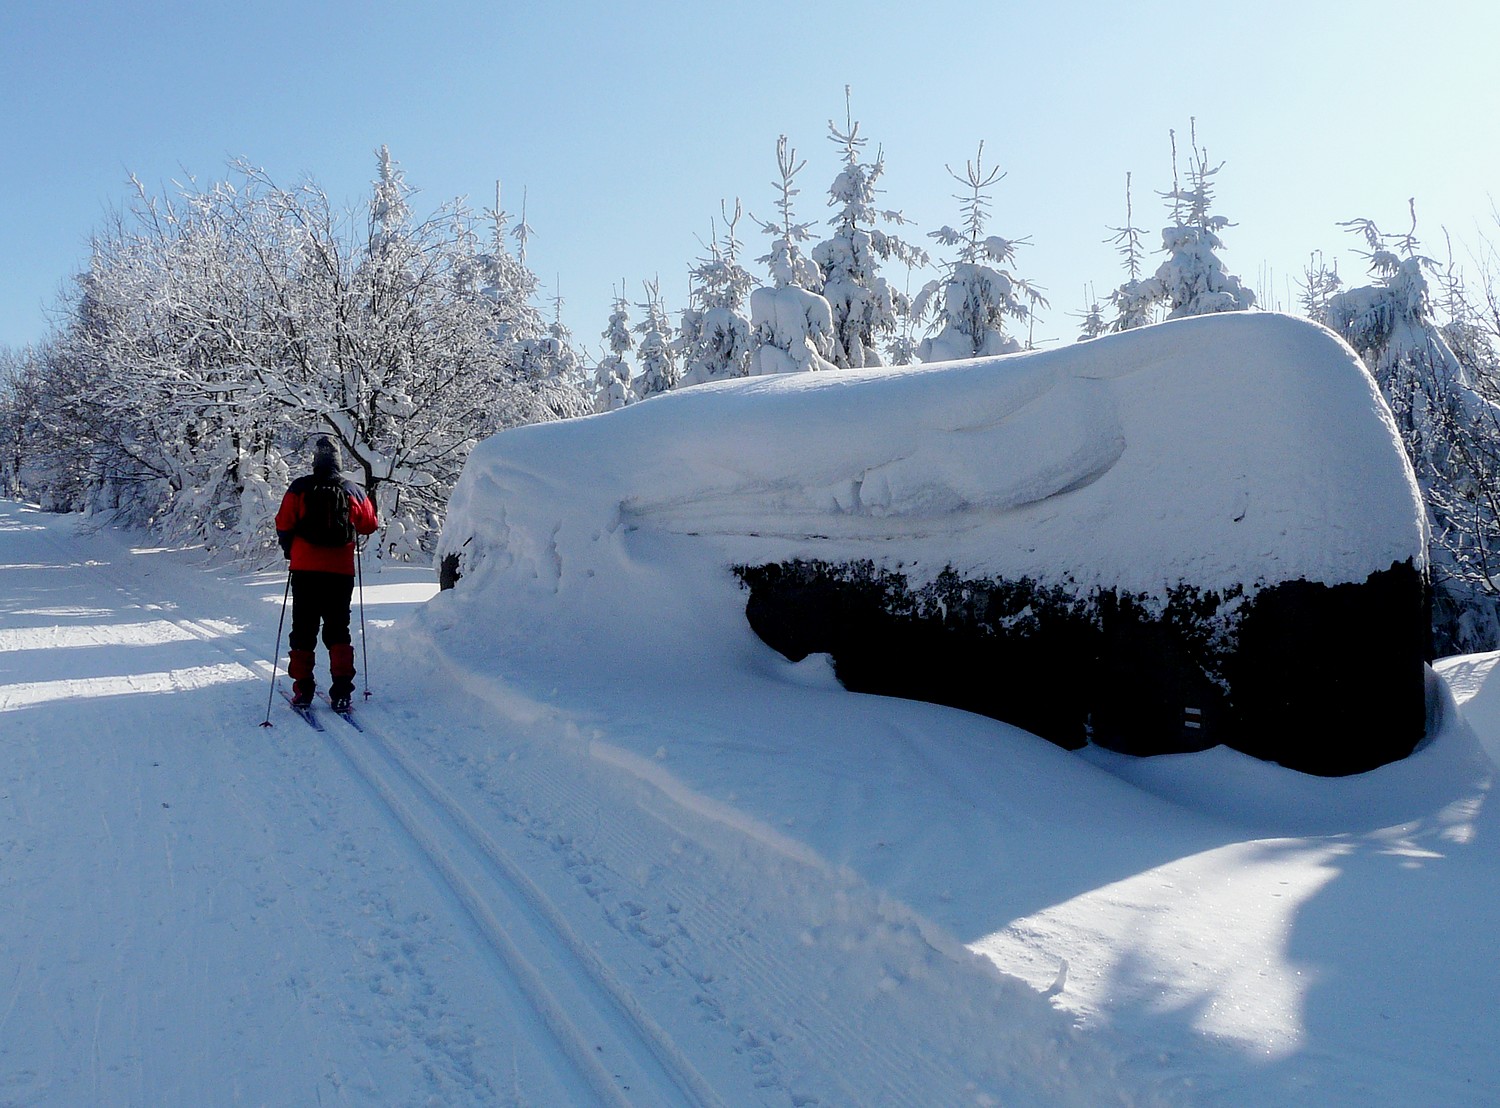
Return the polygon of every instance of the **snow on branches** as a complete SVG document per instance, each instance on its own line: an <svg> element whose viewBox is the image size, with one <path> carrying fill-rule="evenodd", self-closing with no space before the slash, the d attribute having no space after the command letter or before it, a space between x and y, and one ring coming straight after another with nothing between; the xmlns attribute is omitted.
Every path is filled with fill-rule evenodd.
<svg viewBox="0 0 1500 1108"><path fill-rule="evenodd" d="M306 464L303 446L321 433L338 441L350 470L376 498L388 526L376 548L384 555L411 556L435 540L452 484L475 440L508 426L545 419L572 408L568 382L526 371L521 363L538 342L565 345L542 330L528 299L535 282L506 252L498 230L488 254L479 249L472 215L457 202L419 220L409 206L413 191L383 146L365 212L339 215L314 182L284 188L247 162L233 164L233 179L204 187L189 179L174 196L154 197L138 185L136 203L96 235L90 265L64 306L65 321L47 347L60 415L41 448L78 459L73 470L54 464L48 473L83 472L63 493L68 506L102 509L165 534L254 559L275 549L270 519L289 476Z"/></svg>
<svg viewBox="0 0 1500 1108"><path fill-rule="evenodd" d="M958 255L944 279L929 282L911 304L911 313L918 318L934 316L939 333L920 342L915 353L924 362L946 361L1016 352L1022 345L1005 331L1006 321L1028 322L1036 307L1048 304L1039 289L1011 272L1017 246L1028 244L1028 239L1012 240L984 234L989 211L989 190L1005 175L996 167L987 172L982 168L983 142L974 160L967 163L963 177L947 167L951 176L968 190L957 196L965 217L961 229L945 226L929 235L944 246L957 247Z"/></svg>
<svg viewBox="0 0 1500 1108"><path fill-rule="evenodd" d="M1178 182L1176 132L1171 132L1174 183L1172 191L1162 194L1172 210L1173 223L1162 230L1162 247L1168 256L1152 277L1158 297L1165 302L1168 319L1248 309L1255 305L1254 293L1243 286L1238 277L1227 272L1216 253L1224 248L1219 232L1232 225L1226 217L1210 214L1213 201L1214 178L1224 165L1209 165L1207 150L1196 144L1196 120L1191 123L1191 149L1186 187Z"/></svg>
<svg viewBox="0 0 1500 1108"><path fill-rule="evenodd" d="M911 310L905 296L879 275L880 262L894 259L913 267L927 264L926 252L879 228L881 222L899 226L906 222L900 211L877 208L878 182L884 172L883 154L878 152L873 162L863 161L866 139L859 135L859 123L853 119L846 85L846 125L842 130L829 120L829 139L841 148L843 165L829 189L829 205L836 210L828 222L834 233L813 249L813 258L825 276L820 290L831 309L833 342L831 359L840 369L882 365L877 343L894 337L900 329L900 319Z"/></svg>
<svg viewBox="0 0 1500 1108"><path fill-rule="evenodd" d="M751 355L749 373L754 375L823 370L839 368L830 360L835 342L833 313L828 301L814 289L824 280L817 263L803 255L800 244L811 239L810 225L795 221L792 199L798 193L794 179L804 166L783 134L777 140L778 200L779 222L757 220L763 231L772 237L771 251L758 260L769 267L772 286L754 289L750 297Z"/></svg>
<svg viewBox="0 0 1500 1108"><path fill-rule="evenodd" d="M1445 654L1493 649L1500 636L1500 442L1500 408L1483 390L1497 391L1480 364L1467 364L1454 352L1436 318L1428 276L1436 271L1436 262L1419 252L1414 203L1410 202L1412 227L1401 234L1385 234L1368 218L1340 224L1364 241L1373 284L1326 294L1323 320L1360 354L1389 403L1430 513L1436 647Z"/></svg>
<svg viewBox="0 0 1500 1108"><path fill-rule="evenodd" d="M756 280L738 261L740 245L736 230L743 211L737 199L732 217L726 206L721 209L726 224L724 235L713 234L709 243L710 254L690 270L690 306L681 313L680 335L676 345L684 364L681 385L694 385L748 374L752 349L750 322L745 315L746 304Z"/></svg>

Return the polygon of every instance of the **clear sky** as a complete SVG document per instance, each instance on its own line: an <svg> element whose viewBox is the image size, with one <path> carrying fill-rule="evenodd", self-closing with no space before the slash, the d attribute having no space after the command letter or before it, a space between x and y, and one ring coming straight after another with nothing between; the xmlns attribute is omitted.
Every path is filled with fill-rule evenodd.
<svg viewBox="0 0 1500 1108"><path fill-rule="evenodd" d="M1218 210L1239 224L1226 232L1225 262L1271 301L1286 304L1311 250L1335 255L1347 280L1363 271L1337 221L1367 215L1389 230L1404 229L1413 195L1427 247L1440 253L1444 226L1464 244L1497 232L1492 198L1500 194L1500 5L1491 0L1264 0L1251 4L911 0L837 4L688 2L264 0L251 4L169 0L9 0L0 7L0 143L4 205L0 228L0 345L20 345L43 337L60 288L87 263L89 234L130 197L128 173L161 190L186 172L211 182L241 155L287 185L310 175L341 205L363 197L384 142L419 192L418 212L459 195L484 208L499 178L511 211L528 190L532 269L565 297L564 319L580 344L597 353L614 285L624 280L638 302L642 281L659 275L671 311L685 306L687 265L700 255L722 198L772 217L775 138L783 132L806 160L797 215L821 222L838 161L827 121L843 118L846 83L864 135L886 152L886 206L904 210L917 237L959 217L945 163L960 169L978 146L1009 174L995 190L991 233L1032 238L1015 269L1045 286L1052 301L1035 338L1071 340L1089 283L1102 295L1122 278L1107 236L1124 218L1124 174L1134 172L1136 221L1158 246L1163 207L1154 192L1170 187L1169 128L1185 137L1191 116L1220 173ZM766 241L745 221L750 268Z"/></svg>

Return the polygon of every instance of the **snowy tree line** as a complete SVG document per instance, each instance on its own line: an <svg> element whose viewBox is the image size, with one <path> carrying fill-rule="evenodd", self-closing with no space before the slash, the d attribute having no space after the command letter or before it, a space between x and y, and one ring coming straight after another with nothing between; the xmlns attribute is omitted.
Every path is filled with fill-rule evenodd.
<svg viewBox="0 0 1500 1108"><path fill-rule="evenodd" d="M979 151L954 177L957 224L928 233L939 261L910 238L903 213L880 205L884 152L871 150L847 101L844 122L827 124L839 165L826 193L827 221L803 221L797 210L805 164L784 135L776 142L770 218L748 217L768 243L748 268L742 205L724 203L702 257L689 265L688 307L670 312L655 281L619 285L598 357L582 357L556 311L549 322L525 254L529 226L495 206L478 214L456 201L418 219L403 174L383 148L364 209L340 215L313 182L285 189L248 164L236 163L230 180L157 198L138 186L135 202L95 235L90 264L58 307L59 327L40 347L0 353L0 476L6 492L59 509L95 512L254 560L274 551L269 516L312 437L330 433L383 510L382 556L420 557L440 530L447 496L473 442L508 426L623 407L666 391L734 377L941 361L1024 350L1047 297L1016 268L1027 238L993 233L993 195L1005 175ZM1492 249L1484 258L1477 292L1422 252L1413 228L1390 236L1365 219L1348 224L1368 249L1369 283L1347 289L1337 273L1315 264L1304 274L1302 312L1342 335L1365 360L1395 412L1430 510L1438 648L1444 652L1500 646L1500 323ZM1255 308L1256 296L1220 259L1229 220L1215 210L1216 165L1191 126L1183 150L1174 131L1159 249L1136 223L1131 174L1125 177L1125 225L1108 228L1123 278L1081 314L1080 341L1186 316ZM911 281L936 266L913 296Z"/></svg>
<svg viewBox="0 0 1500 1108"><path fill-rule="evenodd" d="M738 376L900 365L1009 353L1030 347L1038 310L1049 306L1043 290L1016 272L1018 251L1031 240L991 234L992 193L1005 174L984 162L984 144L955 178L960 222L926 235L950 255L913 297L904 292L914 274L934 266L928 251L894 232L908 223L901 211L879 206L884 153L871 155L846 100L845 122L829 121L827 138L839 149L839 168L827 191L826 237L817 241L816 223L798 219L795 200L806 164L782 135L776 143L775 218L753 220L770 239L768 251L757 259L769 279L760 287L741 263L740 204L709 243L709 255L689 268L689 304L674 335L664 316L656 283L644 284L646 299L635 306L647 319L631 327L631 303L622 286L603 337L610 351L596 373L594 408L600 412L619 408L669 388ZM1086 315L1082 339L1185 316L1252 308L1256 297L1219 259L1227 219L1213 211L1214 178L1220 170L1198 144L1195 127L1185 165L1180 171L1175 132L1172 136L1172 188L1161 193L1170 215L1161 237L1164 258L1151 276L1145 276L1146 232L1133 226L1127 177L1127 226L1115 230L1127 277L1108 297L1112 313L1096 303ZM657 336L636 350L633 334ZM898 266L901 288L885 271Z"/></svg>
<svg viewBox="0 0 1500 1108"><path fill-rule="evenodd" d="M507 427L587 411L586 382L565 336L535 308L536 280L507 242L515 230L498 206L479 217L457 202L418 220L409 204L412 190L384 148L364 212L340 215L315 183L282 188L253 166L237 163L231 180L204 187L190 181L170 197L155 197L138 185L135 202L94 235L89 265L58 309L63 322L41 346L8 354L3 392L6 491L57 509L92 512L254 560L275 549L271 519L289 478L307 466L306 444L325 433L341 445L347 469L375 496L386 524L376 545L382 556L413 557L428 547L441 523L448 494L474 441Z"/></svg>

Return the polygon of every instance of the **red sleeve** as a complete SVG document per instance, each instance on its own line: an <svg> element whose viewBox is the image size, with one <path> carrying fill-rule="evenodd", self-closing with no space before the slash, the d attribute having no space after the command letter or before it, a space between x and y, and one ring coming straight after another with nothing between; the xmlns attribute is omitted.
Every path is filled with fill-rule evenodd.
<svg viewBox="0 0 1500 1108"><path fill-rule="evenodd" d="M290 533L294 531L302 513L301 497L289 490L284 496L275 519L275 527L278 533Z"/></svg>
<svg viewBox="0 0 1500 1108"><path fill-rule="evenodd" d="M351 520L357 533L361 535L368 535L378 530L380 523L377 511L372 500L367 495L351 498Z"/></svg>

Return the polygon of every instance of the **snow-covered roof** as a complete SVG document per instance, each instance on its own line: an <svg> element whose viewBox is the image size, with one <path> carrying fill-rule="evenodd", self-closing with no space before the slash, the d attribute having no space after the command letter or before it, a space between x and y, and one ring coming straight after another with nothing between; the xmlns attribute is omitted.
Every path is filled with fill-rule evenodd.
<svg viewBox="0 0 1500 1108"><path fill-rule="evenodd" d="M1054 350L909 368L815 373L740 380L681 390L607 415L506 431L476 448L452 500L443 553L465 544L465 573L499 550L505 565L587 573L603 539L623 528L697 536L704 556L729 564L763 564L792 558L871 559L909 574L915 585L950 566L966 577L1020 578L1157 595L1183 581L1206 589L1297 580L1353 582L1408 558L1424 564L1425 521L1421 500L1388 410L1355 354L1329 331L1301 320L1267 313L1234 313L1177 321Z"/></svg>

